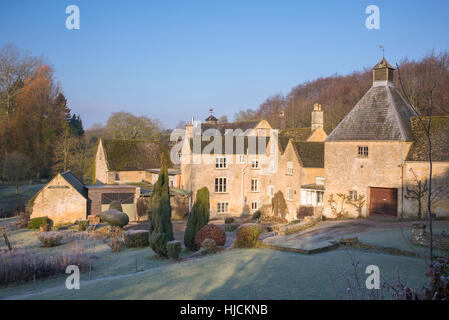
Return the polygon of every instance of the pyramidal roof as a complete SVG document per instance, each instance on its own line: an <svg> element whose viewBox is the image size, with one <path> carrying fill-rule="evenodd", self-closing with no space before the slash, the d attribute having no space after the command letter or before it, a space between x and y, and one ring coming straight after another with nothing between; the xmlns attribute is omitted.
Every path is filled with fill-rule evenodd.
<svg viewBox="0 0 449 320"><path fill-rule="evenodd" d="M331 133L325 141L363 141L367 140L388 141L413 141L410 118L417 115L406 102L390 81L374 81L372 86L362 98ZM391 65L383 58L373 69L392 69Z"/></svg>

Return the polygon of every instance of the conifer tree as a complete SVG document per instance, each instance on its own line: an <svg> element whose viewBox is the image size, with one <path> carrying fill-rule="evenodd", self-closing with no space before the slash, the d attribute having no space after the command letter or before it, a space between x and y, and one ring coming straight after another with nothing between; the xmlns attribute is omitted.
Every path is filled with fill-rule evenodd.
<svg viewBox="0 0 449 320"><path fill-rule="evenodd" d="M207 187L203 187L203 188L197 191L196 201L193 206L192 210L188 215L188 219L185 233L184 238L184 243L187 248L191 250L197 250L200 249L196 247L195 240L196 235L201 229L203 227L208 224L209 221L210 211L209 192Z"/></svg>

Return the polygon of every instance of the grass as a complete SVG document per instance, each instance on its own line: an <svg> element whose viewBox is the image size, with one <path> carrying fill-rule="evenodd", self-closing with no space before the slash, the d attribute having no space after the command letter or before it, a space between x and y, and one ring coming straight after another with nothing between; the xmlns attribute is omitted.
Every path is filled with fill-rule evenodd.
<svg viewBox="0 0 449 320"><path fill-rule="evenodd" d="M310 256L264 249L235 249L226 252L151 269L130 275L87 281L85 276L82 280L80 290L67 290L64 286L64 278L52 283L54 287L44 284L37 286L37 291L14 298L47 299L344 299L348 297L345 292L347 280L344 276L343 270L352 270L352 261L360 262L363 272L366 266L373 264L379 266L382 280L394 282L399 272L410 286L419 287L428 283L424 275L427 269L426 263L422 260L414 258L371 253L342 249ZM9 289L0 293L3 297L18 293Z"/></svg>
<svg viewBox="0 0 449 320"><path fill-rule="evenodd" d="M45 185L43 184L35 184L31 185L24 185L20 186L19 190L19 194L17 197L16 193L15 186L11 186L5 187L0 188L0 213L2 210L7 213L12 213L19 202L24 202L25 204Z"/></svg>

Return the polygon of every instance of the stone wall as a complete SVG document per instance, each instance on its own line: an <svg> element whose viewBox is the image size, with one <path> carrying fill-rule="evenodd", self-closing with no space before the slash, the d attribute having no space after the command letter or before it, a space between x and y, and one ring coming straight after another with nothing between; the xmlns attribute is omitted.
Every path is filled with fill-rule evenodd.
<svg viewBox="0 0 449 320"><path fill-rule="evenodd" d="M46 216L50 218L55 224L62 223L72 223L78 220L84 220L87 216L87 199L85 198L64 179L61 175L58 175L51 181L39 192L34 201L31 218Z"/></svg>

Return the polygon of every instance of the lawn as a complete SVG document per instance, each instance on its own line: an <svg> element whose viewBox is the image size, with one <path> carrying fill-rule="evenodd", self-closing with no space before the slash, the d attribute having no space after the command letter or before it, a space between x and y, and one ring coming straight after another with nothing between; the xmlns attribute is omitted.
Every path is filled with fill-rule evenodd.
<svg viewBox="0 0 449 320"><path fill-rule="evenodd" d="M306 255L263 249L236 249L222 253L154 268L138 273L87 281L85 273L82 278L80 290L67 290L64 285L65 277L37 285L35 292L18 292L9 288L0 291L2 297L37 299L345 299L349 297L345 292L347 284L344 270L352 270L352 261L359 261L363 273L366 266L373 264L379 266L382 279L394 283L399 273L410 286L419 287L426 284L425 272L428 268L423 260L413 258L341 249L314 255ZM23 295L12 296L19 293Z"/></svg>

